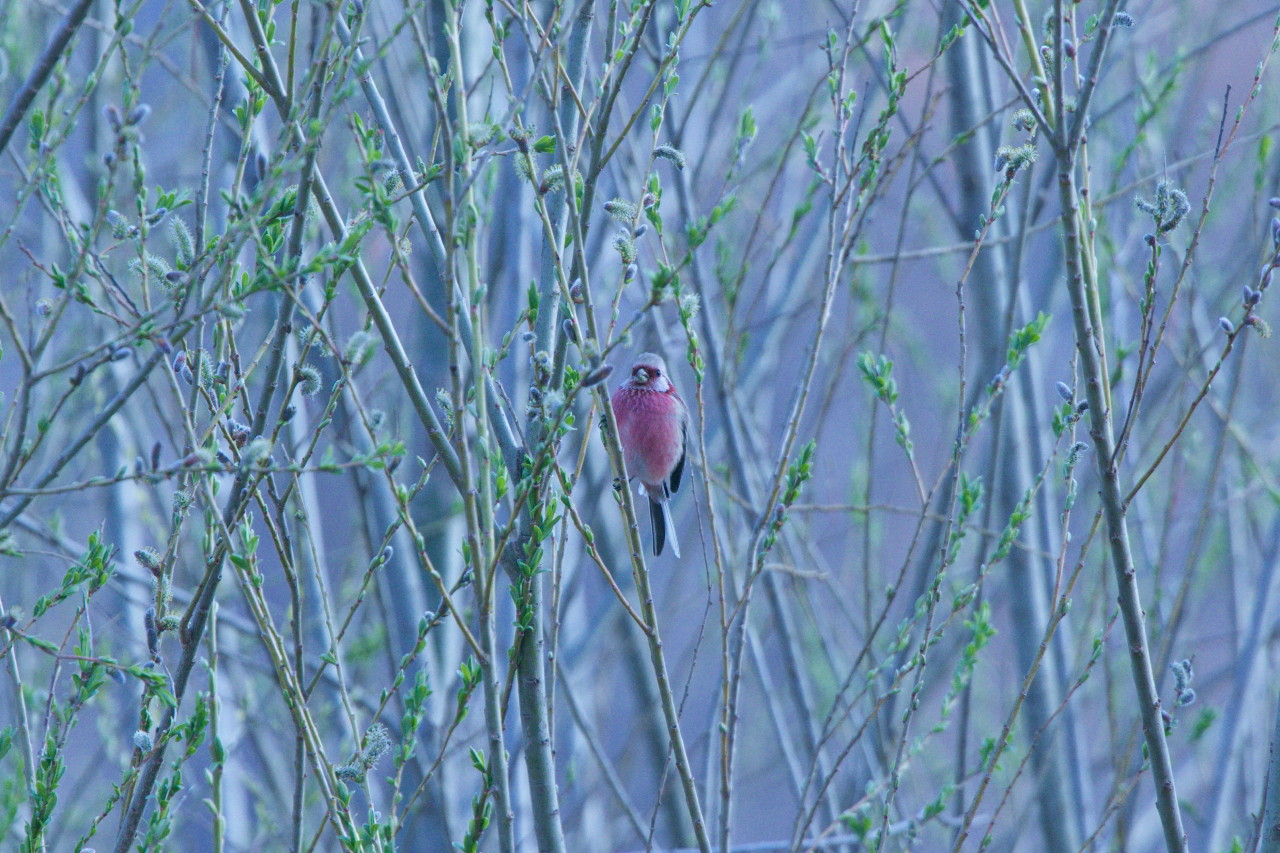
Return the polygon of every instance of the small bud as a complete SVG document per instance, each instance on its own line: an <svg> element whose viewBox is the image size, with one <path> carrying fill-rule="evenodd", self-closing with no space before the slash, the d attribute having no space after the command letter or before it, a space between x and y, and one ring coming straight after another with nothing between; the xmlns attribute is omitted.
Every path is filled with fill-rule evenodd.
<svg viewBox="0 0 1280 853"><path fill-rule="evenodd" d="M121 346L116 348L112 351L111 358L112 361L121 361L127 359L131 356L133 351L131 347Z"/></svg>
<svg viewBox="0 0 1280 853"><path fill-rule="evenodd" d="M632 221L637 217L639 212L637 206L633 203L621 198L615 198L603 204L603 206L606 212L617 221L624 223Z"/></svg>
<svg viewBox="0 0 1280 853"><path fill-rule="evenodd" d="M1228 336L1234 332L1234 327L1231 321L1226 317L1220 317L1218 323L1220 327Z"/></svg>
<svg viewBox="0 0 1280 853"><path fill-rule="evenodd" d="M289 405L284 408L281 413L280 418L280 423L289 423L296 414L297 408L293 405Z"/></svg>
<svg viewBox="0 0 1280 853"><path fill-rule="evenodd" d="M1013 115L1012 120L1012 124L1015 129L1025 132L1029 132L1035 129L1037 125L1037 121L1034 114L1028 109L1024 108L1016 111Z"/></svg>
<svg viewBox="0 0 1280 853"><path fill-rule="evenodd" d="M121 129L123 125L123 121L121 112L119 108L113 104L108 104L104 109L104 115L113 130L118 133Z"/></svg>
<svg viewBox="0 0 1280 853"><path fill-rule="evenodd" d="M161 559L155 549L147 548L135 550L134 556L138 563L156 577L160 577L162 569Z"/></svg>
<svg viewBox="0 0 1280 853"><path fill-rule="evenodd" d="M148 607L144 614L144 623L146 634L146 639L148 651L152 658L155 658L158 650L158 644L159 634L156 622L156 615L154 607Z"/></svg>
<svg viewBox="0 0 1280 853"><path fill-rule="evenodd" d="M1017 172L1029 166L1037 160L1037 150L1033 144L1028 143L1020 146L1002 146L997 149L995 156L995 171L1005 173L1006 178L1011 180Z"/></svg>
<svg viewBox="0 0 1280 853"><path fill-rule="evenodd" d="M116 239L123 239L132 235L136 230L121 213L113 209L109 209L105 215L107 223L111 226L112 236Z"/></svg>
<svg viewBox="0 0 1280 853"><path fill-rule="evenodd" d="M380 557L381 563L384 564L388 563L392 558L394 554L394 550L392 546L388 545L382 551Z"/></svg>
<svg viewBox="0 0 1280 853"><path fill-rule="evenodd" d="M313 396L321 390L322 382L319 370L311 364L301 364L295 366L299 390L305 396Z"/></svg>
<svg viewBox="0 0 1280 853"><path fill-rule="evenodd" d="M110 169L110 168L114 167L116 160L116 156L114 152L108 151L102 157L103 164Z"/></svg>
<svg viewBox="0 0 1280 853"><path fill-rule="evenodd" d="M1065 56L1070 59L1076 58L1076 47L1072 41L1063 39L1063 51Z"/></svg>
<svg viewBox="0 0 1280 853"><path fill-rule="evenodd" d="M263 436L258 436L245 446L241 454L241 464L246 468L255 466L268 460L272 449L271 440Z"/></svg>
<svg viewBox="0 0 1280 853"><path fill-rule="evenodd" d="M134 747L143 753L151 753L153 746L153 742L151 736L145 731L139 730L134 732L131 739Z"/></svg>
<svg viewBox="0 0 1280 853"><path fill-rule="evenodd" d="M1156 244L1156 239L1154 234L1148 233L1143 235L1143 240L1146 245L1153 248Z"/></svg>
<svg viewBox="0 0 1280 853"><path fill-rule="evenodd" d="M126 124L134 126L139 125L145 121L151 112L151 108L147 103L142 103L131 109L125 120Z"/></svg>
<svg viewBox="0 0 1280 853"><path fill-rule="evenodd" d="M1268 203L1272 208L1276 209L1280 209L1280 197L1273 197L1269 199Z"/></svg>
<svg viewBox="0 0 1280 853"><path fill-rule="evenodd" d="M227 418L226 425L231 441L238 447L244 447L250 436L251 432L250 427L233 419Z"/></svg>
<svg viewBox="0 0 1280 853"><path fill-rule="evenodd" d="M189 268L196 261L196 238L192 236L191 231L180 215L169 220L169 242L173 242L174 255L178 260L178 265L185 269Z"/></svg>
<svg viewBox="0 0 1280 853"><path fill-rule="evenodd" d="M589 388L606 381L613 371L613 366L606 363L587 374L583 379L581 384L583 388Z"/></svg>
<svg viewBox="0 0 1280 853"><path fill-rule="evenodd" d="M618 232L613 241L613 246L619 254L623 264L628 265L634 263L637 257L637 251L633 240L630 234L626 230Z"/></svg>
<svg viewBox="0 0 1280 853"><path fill-rule="evenodd" d="M343 351L343 359L346 363L357 367L367 362L374 352L377 346L378 340L372 333L364 330L358 330L349 339Z"/></svg>
<svg viewBox="0 0 1280 853"><path fill-rule="evenodd" d="M1176 661L1170 664L1170 669L1174 677L1174 683L1175 691L1182 692L1188 685L1188 676L1180 661Z"/></svg>
<svg viewBox="0 0 1280 853"><path fill-rule="evenodd" d="M1072 402L1074 398L1074 394L1071 388L1065 383L1060 381L1056 383L1056 389L1061 398L1068 403Z"/></svg>
<svg viewBox="0 0 1280 853"><path fill-rule="evenodd" d="M259 182L265 181L268 176L267 170L269 163L267 155L262 151L258 151L255 157L255 169L257 178Z"/></svg>
<svg viewBox="0 0 1280 853"><path fill-rule="evenodd" d="M1166 234L1177 228L1190 209L1190 204L1185 192L1165 179L1157 183L1154 201L1135 197L1135 204L1138 209L1151 216L1157 227L1157 234Z"/></svg>
<svg viewBox="0 0 1280 853"><path fill-rule="evenodd" d="M567 339L574 344L578 344L578 338L576 328L573 322L570 318L565 318L562 324L562 328Z"/></svg>
<svg viewBox="0 0 1280 853"><path fill-rule="evenodd" d="M1081 401L1076 407L1076 414L1082 414L1089 410L1089 404L1087 400L1085 401Z"/></svg>
<svg viewBox="0 0 1280 853"><path fill-rule="evenodd" d="M538 190L540 195L544 195L564 189L565 185L565 178L563 167L557 164L546 169L543 173L542 179Z"/></svg>
<svg viewBox="0 0 1280 853"><path fill-rule="evenodd" d="M358 785L364 782L365 776L365 772L361 766L355 763L349 763L340 765L334 768L334 774L338 780L349 785Z"/></svg>
<svg viewBox="0 0 1280 853"><path fill-rule="evenodd" d="M697 294L687 293L681 297L679 308L682 319L691 319L696 316L700 308L700 299Z"/></svg>
<svg viewBox="0 0 1280 853"><path fill-rule="evenodd" d="M657 147L654 151L654 157L659 158L666 159L672 162L678 169L683 170L686 163L686 159L683 152L669 145L663 145Z"/></svg>
<svg viewBox="0 0 1280 853"><path fill-rule="evenodd" d="M161 450L161 442L157 441L153 445L150 456L150 467L152 471L159 467L159 463Z"/></svg>

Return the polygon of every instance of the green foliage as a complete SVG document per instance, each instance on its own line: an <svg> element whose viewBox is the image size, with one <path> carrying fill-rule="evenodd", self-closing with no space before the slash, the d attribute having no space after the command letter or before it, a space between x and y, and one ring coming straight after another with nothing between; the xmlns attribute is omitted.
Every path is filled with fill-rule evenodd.
<svg viewBox="0 0 1280 853"><path fill-rule="evenodd" d="M1041 340L1050 320L1051 316L1039 311L1036 318L1020 328L1011 333L1006 354L1006 362L1011 370L1016 369L1022 364L1030 348Z"/></svg>

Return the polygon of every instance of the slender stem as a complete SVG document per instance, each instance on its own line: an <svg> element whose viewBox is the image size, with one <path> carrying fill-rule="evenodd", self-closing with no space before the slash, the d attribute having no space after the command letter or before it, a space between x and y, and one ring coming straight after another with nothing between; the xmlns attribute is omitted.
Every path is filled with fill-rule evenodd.
<svg viewBox="0 0 1280 853"><path fill-rule="evenodd" d="M38 92L63 56L63 52L83 23L94 0L78 0L67 11L50 41L22 85L12 98L0 123L0 153L4 152L14 133L22 121Z"/></svg>
<svg viewBox="0 0 1280 853"><path fill-rule="evenodd" d="M1169 852L1188 850L1177 796L1171 760L1165 735L1161 705L1155 680L1138 584L1136 566L1130 546L1124 498L1116 463L1111 411L1107 404L1106 386L1108 381L1101 355L1106 349L1101 330L1095 326L1085 281L1082 257L1083 250L1073 158L1067 157L1059 161L1059 190L1062 209L1069 294L1082 376L1090 409L1090 434L1094 442L1101 484L1101 494L1121 612L1123 618L1139 713L1156 788L1157 804Z"/></svg>

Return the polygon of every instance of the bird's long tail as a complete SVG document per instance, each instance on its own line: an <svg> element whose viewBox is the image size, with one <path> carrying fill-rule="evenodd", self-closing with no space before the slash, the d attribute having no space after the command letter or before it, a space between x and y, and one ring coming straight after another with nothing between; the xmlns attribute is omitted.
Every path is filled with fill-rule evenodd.
<svg viewBox="0 0 1280 853"><path fill-rule="evenodd" d="M653 550L655 557L660 555L669 536L673 554L678 559L681 555L677 536L674 524L671 518L668 501L658 501L650 498L651 524L653 532Z"/></svg>

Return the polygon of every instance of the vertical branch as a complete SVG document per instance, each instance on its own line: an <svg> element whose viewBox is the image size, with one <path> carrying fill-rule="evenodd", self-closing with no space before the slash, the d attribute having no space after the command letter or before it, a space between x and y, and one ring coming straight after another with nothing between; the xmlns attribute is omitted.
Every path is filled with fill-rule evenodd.
<svg viewBox="0 0 1280 853"><path fill-rule="evenodd" d="M1101 354L1106 351L1101 329L1095 326L1084 275L1074 159L1069 152L1058 160L1058 178L1069 292L1081 373L1090 407L1090 434L1094 443L1119 605L1124 623L1139 713L1156 789L1157 803L1168 851L1182 853L1188 850L1164 727L1161 705L1152 668L1152 657L1145 626L1135 564L1131 550L1123 496L1115 454L1111 411L1107 404L1107 379Z"/></svg>
<svg viewBox="0 0 1280 853"><path fill-rule="evenodd" d="M0 153L3 153L30 106L56 65L63 57L63 52L82 24L94 0L78 0L67 11L50 41L27 77L10 102L0 123Z"/></svg>
<svg viewBox="0 0 1280 853"><path fill-rule="evenodd" d="M1259 842L1256 849L1262 853L1280 853L1280 700L1276 704L1274 727L1268 753L1266 784L1264 788L1263 806L1258 834Z"/></svg>
<svg viewBox="0 0 1280 853"><path fill-rule="evenodd" d="M497 673L496 603L497 573L493 570L495 545L489 420L486 408L486 379L489 368L483 356L482 317L483 302L476 257L477 219L472 189L467 82L460 35L463 24L460 3L444 24L444 35L449 44L452 75L458 90L455 100L457 123L453 134L458 174L449 176L450 188L456 194L458 185L467 187L454 201L455 218L451 223L446 265L441 270L448 292L450 327L450 371L454 375L456 419L465 413L460 401L474 394L474 440L458 430L457 445L465 482L462 489L467 511L471 555L480 597L481 642L486 659L482 660L486 728L489 744L487 784L492 786L498 817L498 840L501 853L515 853L516 847L509 764L504 739L503 722L505 715ZM460 387L458 352L465 347L473 369L470 389ZM462 266L465 286L455 278L455 265ZM466 333L459 320L467 316Z"/></svg>
<svg viewBox="0 0 1280 853"><path fill-rule="evenodd" d="M173 694L180 705L185 692L214 602L214 597L221 578L226 549L224 545L218 545L208 563L198 591L183 618L180 630L183 652L174 679ZM167 737L176 717L176 707L166 707L156 738L157 746L148 757L121 823L116 840L115 853L125 853L133 845L134 837L163 762ZM290 331L295 300L282 296L278 310L265 381L259 393L250 430L252 435L261 435L266 425L267 414L276 391L287 337ZM314 165L320 142L317 138L305 141L302 170L295 200L287 257L292 271L300 266L305 220L314 181L318 178ZM242 467L233 485L223 513L223 525L231 528L249 503L250 468ZM326 74L315 73L308 106L313 119L319 115ZM256 21L256 11L250 15Z"/></svg>
<svg viewBox="0 0 1280 853"><path fill-rule="evenodd" d="M953 132L966 140L955 156L968 167L958 170L960 210L975 211L985 207L989 190L980 180L1000 140L999 128L984 118L997 110L980 43L962 38L946 53ZM1020 369L1012 380L1029 393L1002 394L993 411L993 437L985 465L995 480L995 492L985 506L988 518L1017 504L1035 476L1037 461L1045 456L1044 441L1027 401L1033 398L1030 390L1044 385L1034 361ZM974 279L998 283L999 287L971 287L966 293L978 318L1005 317L1005 324L978 323L978 376L996 376L1005 364L1007 339L1015 319L1030 309L1007 245L995 242L975 258ZM1071 770L1079 765L1070 753L1074 715L1068 707L1062 733L1029 756L1043 780L1037 787L1040 826L1047 850L1076 851L1084 818L1075 795L1080 789ZM1052 533L1045 522L1033 527L1040 548L1014 549L1006 559L1019 591L1010 602L1018 628L1013 637L1020 667L1031 672L1040 656L1040 627L1050 623L1050 573L1046 572L1046 561L1036 553L1053 553ZM1028 733L1040 730L1061 700L1058 658L1066 644L1057 636L1052 652L1042 664L1043 674L1031 682L1025 705ZM973 685L968 686L962 700L956 775L957 787L968 773L968 726ZM1009 232L1003 216L993 226L993 237ZM957 236L964 238L972 224L967 219L957 223ZM964 796L955 798L956 814L964 814ZM1042 506L1036 517L1047 520L1052 511Z"/></svg>
<svg viewBox="0 0 1280 853"><path fill-rule="evenodd" d="M625 541L645 625L651 661L678 775L681 782L699 853L711 853L711 845L702 811L696 784L682 734L679 715L671 685L656 614L651 586L631 490L624 487L615 492L626 518ZM606 392L601 388L596 396L604 414L602 436L615 476L626 477L616 419Z"/></svg>

